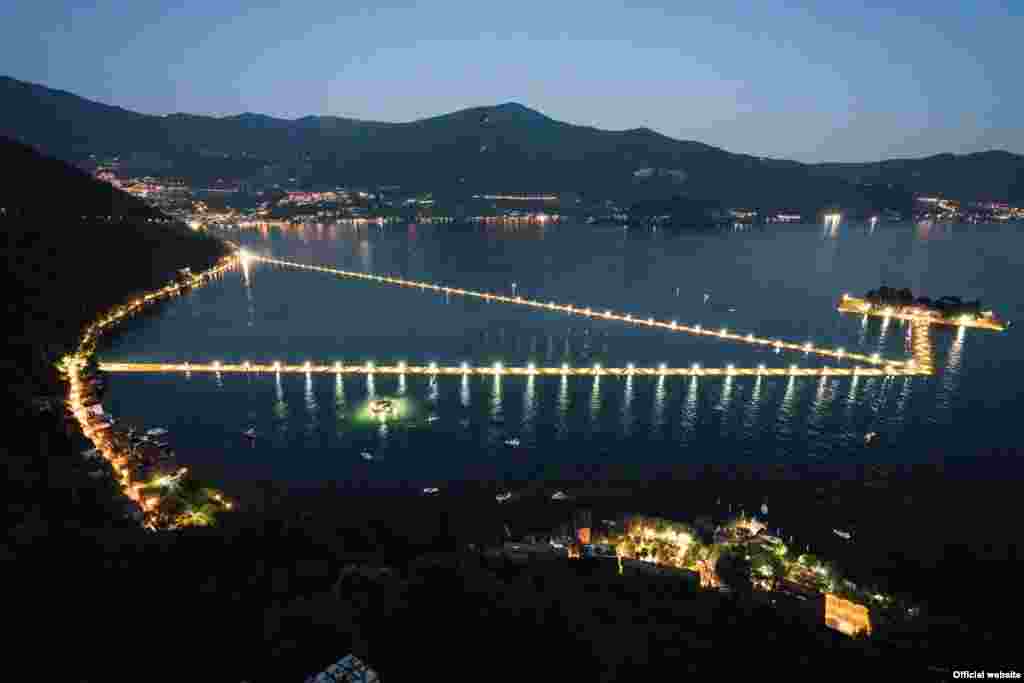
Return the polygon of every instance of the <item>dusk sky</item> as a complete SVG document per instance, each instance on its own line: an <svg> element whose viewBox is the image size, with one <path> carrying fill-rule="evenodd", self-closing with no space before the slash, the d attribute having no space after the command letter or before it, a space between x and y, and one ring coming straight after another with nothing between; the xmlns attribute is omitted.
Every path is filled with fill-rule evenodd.
<svg viewBox="0 0 1024 683"><path fill-rule="evenodd" d="M145 113L181 112L220 115L250 111L290 118L311 114L329 114L374 120L405 121L468 107L517 101L564 121L614 130L646 126L672 137L697 140L737 152L810 161L863 161L891 157L1002 149L1024 154L1024 90L1020 73L1024 2L913 0L898 2L673 2L669 3L545 2L400 3L387 0L372 4L319 0L271 4L223 0L126 3L41 0L9 3L0 22L1 73Z"/></svg>

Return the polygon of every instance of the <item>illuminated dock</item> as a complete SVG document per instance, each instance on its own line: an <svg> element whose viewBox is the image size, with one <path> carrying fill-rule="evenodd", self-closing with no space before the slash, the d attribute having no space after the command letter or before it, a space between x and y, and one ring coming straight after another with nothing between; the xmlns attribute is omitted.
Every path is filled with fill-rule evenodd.
<svg viewBox="0 0 1024 683"><path fill-rule="evenodd" d="M812 342L799 343L728 331L728 328L710 329L698 324L689 325L673 321L656 320L652 317L636 316L626 313L619 313L595 307L583 307L552 301L547 302L516 296L509 296L387 276L343 270L329 267L308 265L245 253L241 258L278 266L328 274L336 276L417 289L443 294L477 298L485 301L509 304L597 319L616 321L638 326L660 329L671 332L682 333L759 346L775 350L789 350L839 360L889 368L902 367L913 369L911 362L883 359L879 354L869 355L848 352L843 349L832 349L815 346ZM916 371L902 374L920 374Z"/></svg>
<svg viewBox="0 0 1024 683"><path fill-rule="evenodd" d="M425 365L378 365L371 363L348 365L341 363L305 363L301 364L267 363L127 363L106 362L98 364L102 371L116 373L174 373L313 374L464 376L595 376L706 377L749 376L783 377L904 376L931 374L931 367L918 367L914 362L899 366L835 368L831 367L811 368L792 366L787 368L767 367L703 367L696 365L685 367L605 367L598 365L587 367L556 366L552 367L489 365L485 366L473 366L466 364L455 366Z"/></svg>
<svg viewBox="0 0 1024 683"><path fill-rule="evenodd" d="M992 331L1005 331L1007 327L1005 323L993 317L990 312L986 315L976 317L965 315L952 318L947 318L937 311L933 311L920 307L901 308L896 306L877 306L864 299L854 297L844 294L837 306L838 311L844 313L875 316L885 318L891 318L929 324L986 329Z"/></svg>

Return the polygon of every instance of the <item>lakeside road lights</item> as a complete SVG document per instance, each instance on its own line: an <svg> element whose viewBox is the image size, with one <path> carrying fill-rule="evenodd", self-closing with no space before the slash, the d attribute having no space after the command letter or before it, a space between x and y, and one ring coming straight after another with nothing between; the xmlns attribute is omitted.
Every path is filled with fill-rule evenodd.
<svg viewBox="0 0 1024 683"><path fill-rule="evenodd" d="M735 368L734 364L728 364L727 367L727 374L731 375L735 374Z"/></svg>
<svg viewBox="0 0 1024 683"><path fill-rule="evenodd" d="M342 364L339 362L335 362L333 365L334 371L337 373L341 373L342 369Z"/></svg>
<svg viewBox="0 0 1024 683"><path fill-rule="evenodd" d="M765 365L760 363L757 367L757 371L758 375L761 375L765 370Z"/></svg>
<svg viewBox="0 0 1024 683"><path fill-rule="evenodd" d="M569 370L569 366L567 363L563 363L561 367L561 372L564 376L565 375L567 374Z"/></svg>
<svg viewBox="0 0 1024 683"><path fill-rule="evenodd" d="M600 363L595 363L593 369L595 376L600 375L601 373L601 367Z"/></svg>
<svg viewBox="0 0 1024 683"><path fill-rule="evenodd" d="M627 373L629 374L633 374L635 370L635 365L632 363L628 363L627 366Z"/></svg>
<svg viewBox="0 0 1024 683"><path fill-rule="evenodd" d="M281 364L278 360L273 363L273 369L276 373L280 373L281 369Z"/></svg>
<svg viewBox="0 0 1024 683"><path fill-rule="evenodd" d="M469 366L467 362L462 362L460 366L463 374L468 374L469 370Z"/></svg>
<svg viewBox="0 0 1024 683"><path fill-rule="evenodd" d="M308 374L311 370L311 363L310 361L306 361L303 367L304 369Z"/></svg>
<svg viewBox="0 0 1024 683"><path fill-rule="evenodd" d="M498 362L497 361L494 365L494 370L495 376L499 376L503 371L503 368L502 363Z"/></svg>
<svg viewBox="0 0 1024 683"><path fill-rule="evenodd" d="M693 363L691 367L692 372L695 376L700 374L700 365L697 363Z"/></svg>
<svg viewBox="0 0 1024 683"><path fill-rule="evenodd" d="M438 369L437 363L432 361L429 365L429 370L431 374L436 374ZM404 366L404 362L402 365Z"/></svg>
<svg viewBox="0 0 1024 683"><path fill-rule="evenodd" d="M536 373L536 368L535 364L531 362L531 363L528 364L527 370L530 375L532 375Z"/></svg>
<svg viewBox="0 0 1024 683"><path fill-rule="evenodd" d="M374 365L373 361L367 361L365 365L366 372L370 374L372 374L374 369Z"/></svg>
<svg viewBox="0 0 1024 683"><path fill-rule="evenodd" d="M406 371L406 364L403 360L398 363L398 369L401 374L404 374Z"/></svg>
<svg viewBox="0 0 1024 683"><path fill-rule="evenodd" d="M658 367L659 372L660 376L665 374L667 370L667 366L665 363L661 363Z"/></svg>

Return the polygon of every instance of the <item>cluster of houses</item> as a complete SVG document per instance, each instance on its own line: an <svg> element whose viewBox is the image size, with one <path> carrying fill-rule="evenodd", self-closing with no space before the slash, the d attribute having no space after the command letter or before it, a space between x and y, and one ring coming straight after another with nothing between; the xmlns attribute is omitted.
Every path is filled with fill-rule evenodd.
<svg viewBox="0 0 1024 683"><path fill-rule="evenodd" d="M127 514L152 528L212 523L213 512L230 508L231 504L219 492L191 487L202 492L201 500L185 501L177 492L188 470L177 465L173 450L163 438L167 431L159 428L140 433L135 429L115 424L115 419L104 412L100 399L104 381L94 361L93 350L98 337L105 329L142 310L146 305L167 297L176 295L192 286L204 283L233 264L234 258L226 257L218 266L206 273L194 275L187 269L180 271L174 281L163 288L115 309L104 318L91 325L82 337L78 353L62 359L60 366L69 379L68 409L86 437L95 446L83 452L83 457L91 461L104 461L106 465L93 470L96 477L111 473L131 502L127 504ZM196 504L202 504L203 510L195 511Z"/></svg>
<svg viewBox="0 0 1024 683"><path fill-rule="evenodd" d="M519 542L506 542L503 551L508 559L524 561L540 558L565 557L607 567L608 571L623 575L656 574L673 576L700 588L730 591L729 585L719 574L719 558L728 553L745 558L750 566L751 599L770 605L787 616L810 624L822 624L851 636L872 631L871 609L854 598L860 597L855 585L831 575L829 569L810 556L794 557L781 538L770 534L765 524L753 517L738 516L717 525L705 517L693 525L637 515L592 524L589 511L577 511L572 522L564 524L550 536L530 536Z"/></svg>

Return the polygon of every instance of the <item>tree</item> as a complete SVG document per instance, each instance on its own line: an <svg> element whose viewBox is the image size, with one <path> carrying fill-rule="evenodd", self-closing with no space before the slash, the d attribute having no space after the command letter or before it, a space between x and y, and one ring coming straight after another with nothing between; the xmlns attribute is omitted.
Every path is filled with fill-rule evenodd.
<svg viewBox="0 0 1024 683"><path fill-rule="evenodd" d="M751 564L745 555L735 552L726 552L719 557L715 565L715 570L717 574L724 583L738 593L748 592L752 589L751 578Z"/></svg>

